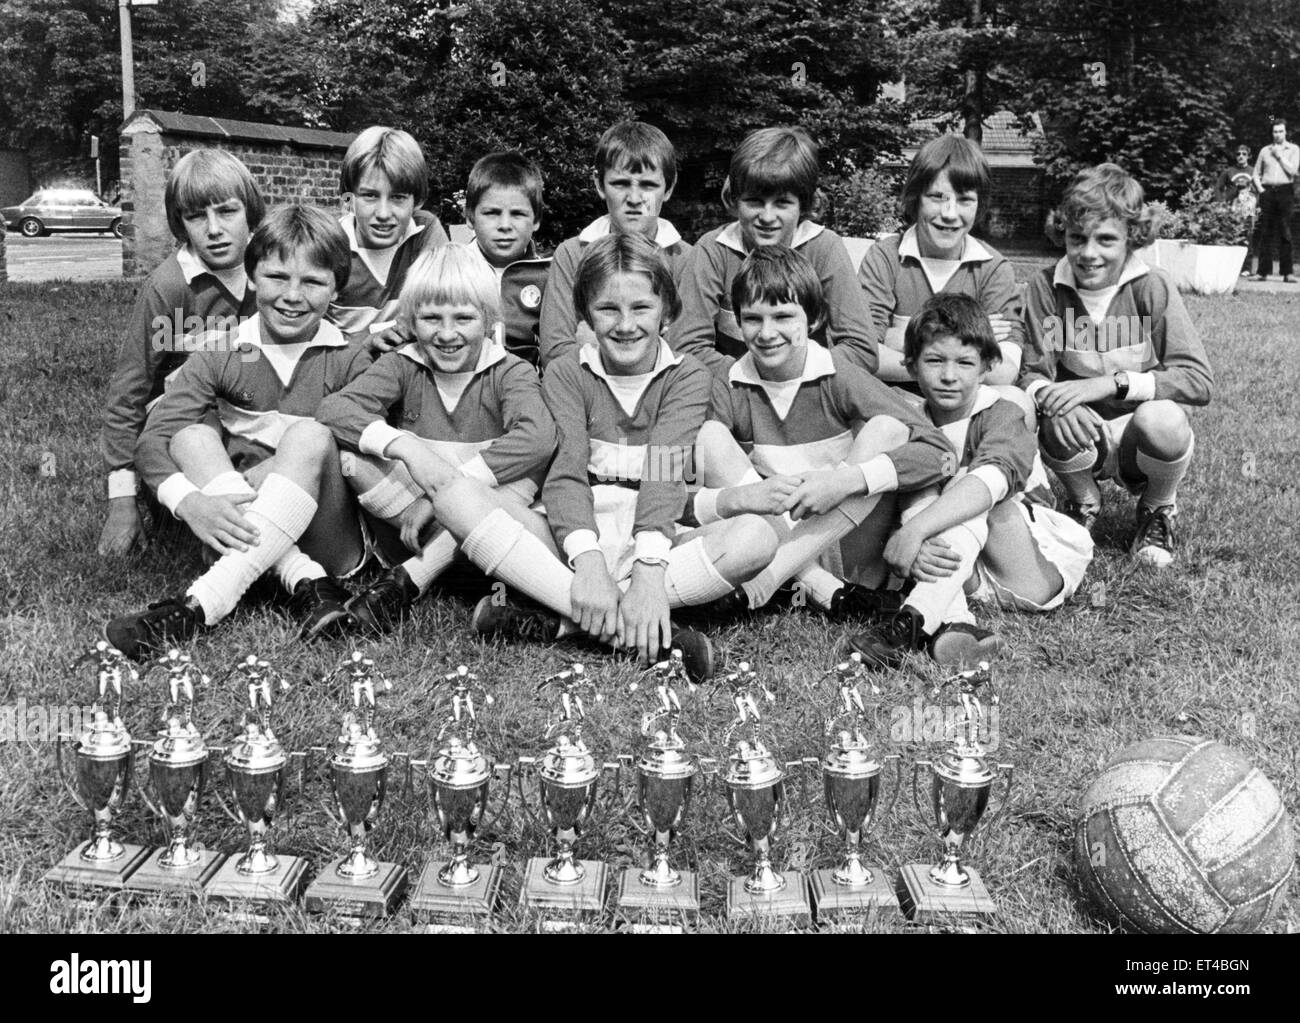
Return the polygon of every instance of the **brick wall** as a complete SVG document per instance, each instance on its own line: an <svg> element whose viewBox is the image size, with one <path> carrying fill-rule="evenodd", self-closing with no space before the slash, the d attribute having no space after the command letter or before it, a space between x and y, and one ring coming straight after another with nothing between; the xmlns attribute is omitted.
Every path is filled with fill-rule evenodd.
<svg viewBox="0 0 1300 1023"><path fill-rule="evenodd" d="M249 168L270 207L292 202L314 205L333 210L338 209L338 182L340 163L352 135L141 110L125 126L121 135L121 162L123 225L123 277L141 278L166 259L176 245L166 221L164 191L168 174L182 156L197 148L221 148L233 153Z"/></svg>

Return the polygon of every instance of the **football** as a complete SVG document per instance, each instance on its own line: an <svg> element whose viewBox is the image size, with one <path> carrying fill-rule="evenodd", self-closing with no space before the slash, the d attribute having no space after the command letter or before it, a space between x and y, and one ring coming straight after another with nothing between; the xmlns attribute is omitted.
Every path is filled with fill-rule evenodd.
<svg viewBox="0 0 1300 1023"><path fill-rule="evenodd" d="M1280 908L1293 870L1294 844L1290 821L1275 786L1241 754L1218 742L1190 736L1162 736L1132 744L1112 757L1085 793L1075 825L1075 857L1083 895L1099 915L1120 929L1147 933L1240 933L1260 930Z"/></svg>

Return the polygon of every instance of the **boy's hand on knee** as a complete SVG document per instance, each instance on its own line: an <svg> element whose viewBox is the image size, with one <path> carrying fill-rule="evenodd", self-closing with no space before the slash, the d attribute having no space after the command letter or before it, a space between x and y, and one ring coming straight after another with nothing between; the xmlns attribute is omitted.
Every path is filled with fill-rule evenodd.
<svg viewBox="0 0 1300 1023"><path fill-rule="evenodd" d="M884 560L894 574L900 577L909 577L918 553L926 538L905 525L898 529L887 541L883 554Z"/></svg>
<svg viewBox="0 0 1300 1023"><path fill-rule="evenodd" d="M107 518L102 529L97 548L99 556L121 556L127 554L142 537L142 524L135 496L130 496L110 498Z"/></svg>
<svg viewBox="0 0 1300 1023"><path fill-rule="evenodd" d="M1012 327L1011 321L1007 318L999 314L991 314L988 317L994 336L996 342L1000 343L1008 339L1011 333Z"/></svg>
<svg viewBox="0 0 1300 1023"><path fill-rule="evenodd" d="M439 489L460 476L458 470L450 463L426 448L420 440L411 434L396 440L387 447L386 457L399 459L404 463L414 482L432 498Z"/></svg>
<svg viewBox="0 0 1300 1023"><path fill-rule="evenodd" d="M1100 376L1054 383L1042 388L1035 396L1040 411L1049 416L1061 416L1083 405L1114 397L1116 393L1116 385L1112 376Z"/></svg>
<svg viewBox="0 0 1300 1023"><path fill-rule="evenodd" d="M195 491L186 496L176 507L176 516L185 522L200 541L223 555L237 551L244 551L259 541L259 531L242 515L242 506L254 500L256 495L208 495Z"/></svg>
<svg viewBox="0 0 1300 1023"><path fill-rule="evenodd" d="M802 481L796 476L773 476L759 482L727 488L718 497L718 512L724 519L746 513L765 515L781 515L788 509L792 497Z"/></svg>
<svg viewBox="0 0 1300 1023"><path fill-rule="evenodd" d="M669 619L669 604L664 581L666 571L665 566L638 562L633 568L630 586L620 602L616 644L621 647L635 648L641 656L652 663L658 660L660 652L667 649L671 642L671 625Z"/></svg>
<svg viewBox="0 0 1300 1023"><path fill-rule="evenodd" d="M1050 449L1072 455L1098 443L1101 437L1101 419L1094 411L1086 406L1079 406L1062 415L1045 417L1040 422L1041 437Z"/></svg>
<svg viewBox="0 0 1300 1023"><path fill-rule="evenodd" d="M399 514L398 523L402 542L411 552L419 554L423 547L422 535L427 527L433 522L435 517L432 502L426 497L420 497Z"/></svg>
<svg viewBox="0 0 1300 1023"><path fill-rule="evenodd" d="M849 497L865 490L865 483L860 469L854 466L849 466L838 469L814 471L802 474L800 485L790 497L787 508L792 518L797 520L813 515L823 514L835 508Z"/></svg>
<svg viewBox="0 0 1300 1023"><path fill-rule="evenodd" d="M923 542L912 564L910 575L914 580L922 582L932 582L952 576L961 566L960 556L944 541L936 536Z"/></svg>
<svg viewBox="0 0 1300 1023"><path fill-rule="evenodd" d="M574 619L586 633L608 643L617 635L619 624L619 609L621 594L606 568L603 553L593 550L579 556L574 563L574 579L571 587L570 598Z"/></svg>

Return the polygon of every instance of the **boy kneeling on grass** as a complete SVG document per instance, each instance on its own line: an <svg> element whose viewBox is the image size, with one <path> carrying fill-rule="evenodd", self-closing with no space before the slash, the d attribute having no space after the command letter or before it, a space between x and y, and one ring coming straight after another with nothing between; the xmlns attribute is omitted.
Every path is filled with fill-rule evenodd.
<svg viewBox="0 0 1300 1023"><path fill-rule="evenodd" d="M245 265L259 311L236 330L205 335L149 418L136 450L136 463L160 501L221 557L185 593L109 622L105 637L127 656L138 659L222 620L261 574L272 567L305 616L301 634L309 639L344 621L347 592L332 578L354 570L365 553L351 495L340 471L338 451L328 430L313 419L322 398L347 384L370 364L365 347L347 342L336 326L322 321L328 307L346 281L349 268L349 242L336 220L310 207L290 206L272 211L254 233L245 252Z"/></svg>
<svg viewBox="0 0 1300 1023"><path fill-rule="evenodd" d="M1065 193L1053 224L1064 233L1066 257L1029 280L1026 307L1028 346L1018 383L1038 406L1042 458L1062 482L1068 496L1066 511L1091 533L1103 499L1096 480L1114 478L1139 497L1131 551L1137 559L1162 569L1174 560L1177 489L1189 467L1195 442L1185 406L1203 406L1211 400L1212 376L1204 348L1179 293L1163 270L1150 269L1133 252L1153 238L1154 224L1140 184L1114 163L1080 171Z"/></svg>
<svg viewBox="0 0 1300 1023"><path fill-rule="evenodd" d="M1025 484L1046 483L1046 475L1036 463L1036 439L1025 423L1021 407L984 382L1001 355L990 321L973 297L945 293L929 299L907 325L904 341L904 361L925 398L925 413L960 455L956 475L941 491L936 487L904 497L901 526L885 547L885 559L895 574L915 581L900 611L876 627L850 638L850 645L875 665L896 667L907 651L925 648L940 665L966 668L995 655L1002 645L998 636L977 626L967 607L966 586L975 587L975 597L1026 610L1045 611L1059 607L1077 588L1092 557L1092 539L1080 525L1049 508L1026 501Z"/></svg>
<svg viewBox="0 0 1300 1023"><path fill-rule="evenodd" d="M709 401L710 375L695 358L673 353L662 334L680 308L670 271L655 243L639 233L600 237L585 250L575 276L574 303L594 332L595 340L560 357L549 366L541 389L557 427L558 448L543 489L546 518L505 502L476 479L461 479L438 491L434 511L480 568L542 604L543 612L487 596L474 611L476 630L547 639L578 632L635 652L652 662L672 647L682 649L685 670L698 682L713 675L713 654L707 637L690 629L674 629L669 610L710 601L730 592L772 560L776 538L767 523L753 514L684 531L675 524L685 504L687 466Z"/></svg>

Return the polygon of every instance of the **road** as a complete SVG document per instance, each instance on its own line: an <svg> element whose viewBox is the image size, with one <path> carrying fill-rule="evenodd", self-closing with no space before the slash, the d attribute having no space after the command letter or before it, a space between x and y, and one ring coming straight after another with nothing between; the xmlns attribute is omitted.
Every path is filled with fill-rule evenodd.
<svg viewBox="0 0 1300 1023"><path fill-rule="evenodd" d="M35 282L63 279L82 281L122 278L121 240L108 235L88 233L59 233L39 238L26 238L14 232L6 234L5 255L9 280L17 282Z"/></svg>

